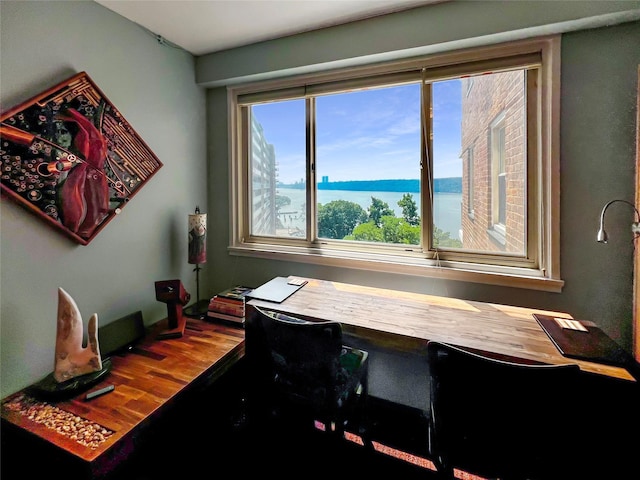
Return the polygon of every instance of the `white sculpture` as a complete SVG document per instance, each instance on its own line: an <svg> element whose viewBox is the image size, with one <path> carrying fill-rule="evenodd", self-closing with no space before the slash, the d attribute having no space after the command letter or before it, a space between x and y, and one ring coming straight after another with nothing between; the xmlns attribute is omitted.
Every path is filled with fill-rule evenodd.
<svg viewBox="0 0 640 480"><path fill-rule="evenodd" d="M97 334L98 316L95 312L90 318L88 324L87 346L83 348L83 326L81 314L73 298L64 289L58 288L58 308L55 359L55 365L53 376L58 383L86 374L101 371L102 363Z"/></svg>

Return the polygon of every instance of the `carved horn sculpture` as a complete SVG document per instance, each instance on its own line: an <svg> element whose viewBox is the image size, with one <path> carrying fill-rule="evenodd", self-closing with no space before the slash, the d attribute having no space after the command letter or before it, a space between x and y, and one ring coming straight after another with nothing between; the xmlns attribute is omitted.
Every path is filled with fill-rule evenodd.
<svg viewBox="0 0 640 480"><path fill-rule="evenodd" d="M90 318L88 324L87 346L83 348L83 326L81 314L73 298L64 289L58 288L58 307L55 358L54 379L58 382L63 382L72 378L101 370L102 365L97 334L98 314L94 313Z"/></svg>

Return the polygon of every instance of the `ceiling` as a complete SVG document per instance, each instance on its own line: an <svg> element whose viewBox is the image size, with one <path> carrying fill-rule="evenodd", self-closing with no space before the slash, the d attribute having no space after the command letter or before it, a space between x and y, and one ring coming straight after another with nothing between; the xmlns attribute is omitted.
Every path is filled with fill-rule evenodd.
<svg viewBox="0 0 640 480"><path fill-rule="evenodd" d="M101 5L140 25L163 39L188 51L196 56L341 24L439 2L444 0L125 0L95 0Z"/></svg>

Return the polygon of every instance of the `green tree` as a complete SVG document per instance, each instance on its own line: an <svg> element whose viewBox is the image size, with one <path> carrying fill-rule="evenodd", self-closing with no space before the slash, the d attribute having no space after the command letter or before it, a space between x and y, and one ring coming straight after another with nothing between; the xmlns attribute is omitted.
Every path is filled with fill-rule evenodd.
<svg viewBox="0 0 640 480"><path fill-rule="evenodd" d="M446 247L461 248L463 243L459 240L450 238L450 232L445 232L437 227L434 226L433 241L434 239L434 247Z"/></svg>
<svg viewBox="0 0 640 480"><path fill-rule="evenodd" d="M420 239L420 227L410 225L403 219L393 216L383 216L381 219L381 226L378 226L371 220L355 227L352 235L345 237L345 240L349 240L390 243L397 244L404 244L419 245Z"/></svg>
<svg viewBox="0 0 640 480"><path fill-rule="evenodd" d="M329 202L325 205L319 204L318 209L318 233L321 238L341 239L350 234L356 226L367 221L367 215L363 208L356 203L343 200L337 200Z"/></svg>
<svg viewBox="0 0 640 480"><path fill-rule="evenodd" d="M276 209L278 210L284 206L290 205L291 201L290 197L282 195L276 195L275 199L276 205Z"/></svg>
<svg viewBox="0 0 640 480"><path fill-rule="evenodd" d="M416 226L420 224L420 218L418 214L417 205L413 198L413 195L407 193L396 203L402 208L403 218L408 224L412 226Z"/></svg>
<svg viewBox="0 0 640 480"><path fill-rule="evenodd" d="M368 222L357 225L354 229L352 234L345 237L345 240L365 241L374 242L383 242L384 240L382 229L377 226L373 221L368 221Z"/></svg>
<svg viewBox="0 0 640 480"><path fill-rule="evenodd" d="M394 212L389 207L388 203L384 202L380 199L373 197L371 197L372 202L368 210L368 218L374 222L376 226L381 226L381 220L383 216L395 216Z"/></svg>
<svg viewBox="0 0 640 480"><path fill-rule="evenodd" d="M381 229L383 234L384 242L398 244L406 244L419 245L420 241L420 227L411 225L403 219L393 216L383 216L381 222L382 224Z"/></svg>

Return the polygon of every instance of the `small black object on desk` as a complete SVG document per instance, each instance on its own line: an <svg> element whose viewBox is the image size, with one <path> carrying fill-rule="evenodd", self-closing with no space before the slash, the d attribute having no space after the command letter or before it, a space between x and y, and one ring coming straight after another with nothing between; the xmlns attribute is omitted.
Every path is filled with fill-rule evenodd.
<svg viewBox="0 0 640 480"><path fill-rule="evenodd" d="M87 401L97 397L111 392L114 391L115 387L114 385L108 385L108 386L89 392L86 394L85 399Z"/></svg>

